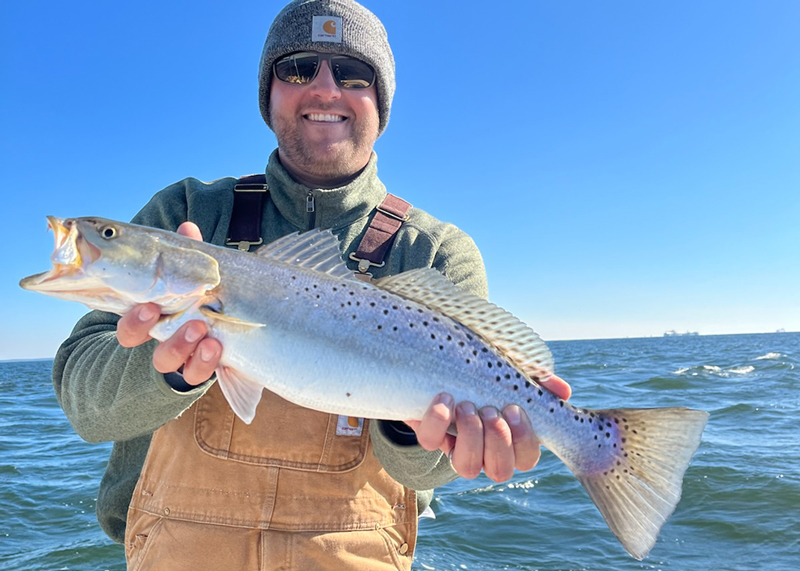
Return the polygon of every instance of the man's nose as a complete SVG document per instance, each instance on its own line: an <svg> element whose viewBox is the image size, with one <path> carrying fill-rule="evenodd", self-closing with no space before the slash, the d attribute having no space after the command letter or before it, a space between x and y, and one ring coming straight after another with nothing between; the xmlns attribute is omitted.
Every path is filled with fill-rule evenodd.
<svg viewBox="0 0 800 571"><path fill-rule="evenodd" d="M334 79L328 61L324 60L320 62L320 68L316 76L309 86L315 96L325 99L337 99L341 97L341 91Z"/></svg>

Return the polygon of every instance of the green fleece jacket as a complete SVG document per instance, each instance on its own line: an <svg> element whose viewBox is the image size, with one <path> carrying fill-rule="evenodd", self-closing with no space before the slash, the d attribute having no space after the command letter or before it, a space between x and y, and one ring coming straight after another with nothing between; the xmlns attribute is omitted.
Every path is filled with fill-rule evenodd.
<svg viewBox="0 0 800 571"><path fill-rule="evenodd" d="M56 396L77 433L88 442L114 441L113 449L97 497L97 516L102 528L114 541L123 542L128 506L154 431L183 412L205 393L210 382L186 392L177 391L151 366L155 340L132 349L119 346L115 334L118 316L94 310L81 319L55 356L53 374ZM265 244L290 233L315 228L330 228L341 239L345 257L354 252L386 190L378 178L375 154L357 179L338 189L311 189L295 181L280 164L276 150L270 158L266 171L269 194L263 213L262 234ZM455 283L473 293L486 297L487 289L483 262L473 241L456 227L439 221L423 211L413 207L385 259L386 265L371 272L377 278L421 267L436 267ZM160 191L134 218L133 223L173 230L186 220L196 222L207 242L223 246L228 234L236 178L223 178L208 184L189 177ZM390 423L374 422L371 429L374 452L390 475L407 487L418 490L421 510L431 501L432 489L456 478L449 462L440 452L428 452L393 436Z"/></svg>

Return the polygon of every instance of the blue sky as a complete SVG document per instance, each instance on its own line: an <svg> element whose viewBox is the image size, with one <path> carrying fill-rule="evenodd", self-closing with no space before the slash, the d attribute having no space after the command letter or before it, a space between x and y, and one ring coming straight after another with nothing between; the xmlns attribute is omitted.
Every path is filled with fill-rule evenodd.
<svg viewBox="0 0 800 571"><path fill-rule="evenodd" d="M547 340L660 335L667 330L698 331L702 334L800 330L800 63L800 4L794 1L614 2L575 1L439 2L408 0L402 2L364 1L386 24L397 65L397 91L388 128L377 144L380 176L391 192L471 233L485 255L492 300L524 319ZM284 2L248 1L28 2L4 2L0 16L0 161L4 195L0 292L5 308L0 336L0 359L50 357L84 310L80 305L22 291L18 279L48 269L53 236L45 232L45 214L129 219L159 189L188 175L207 180L262 171L276 140L257 112L257 64L269 24Z"/></svg>

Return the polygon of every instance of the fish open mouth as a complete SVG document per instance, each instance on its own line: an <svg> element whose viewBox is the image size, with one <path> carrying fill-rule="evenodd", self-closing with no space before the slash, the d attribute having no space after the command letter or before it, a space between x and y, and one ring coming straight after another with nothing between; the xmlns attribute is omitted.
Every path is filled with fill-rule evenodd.
<svg viewBox="0 0 800 571"><path fill-rule="evenodd" d="M52 268L48 271L25 278L19 284L25 289L37 291L58 291L71 289L70 281L81 277L85 267L100 258L100 250L82 237L75 221L70 219L60 219L53 216L47 216L48 228L54 232L55 246L54 251L51 256Z"/></svg>

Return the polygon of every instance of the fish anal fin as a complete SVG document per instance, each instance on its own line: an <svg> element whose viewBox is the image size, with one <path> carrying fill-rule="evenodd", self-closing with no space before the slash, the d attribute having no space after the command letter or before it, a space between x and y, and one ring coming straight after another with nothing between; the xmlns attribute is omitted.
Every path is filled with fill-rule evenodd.
<svg viewBox="0 0 800 571"><path fill-rule="evenodd" d="M235 414L246 424L250 424L254 418L257 407L261 399L263 389L263 385L257 383L230 367L219 367L216 371L218 382L225 397Z"/></svg>
<svg viewBox="0 0 800 571"><path fill-rule="evenodd" d="M437 270L432 268L422 268L379 279L373 283L378 287L417 302L427 307L438 311L467 327L506 356L521 370L545 380L554 372L553 356L542 339L528 326L510 313L486 300L470 293L455 285Z"/></svg>

